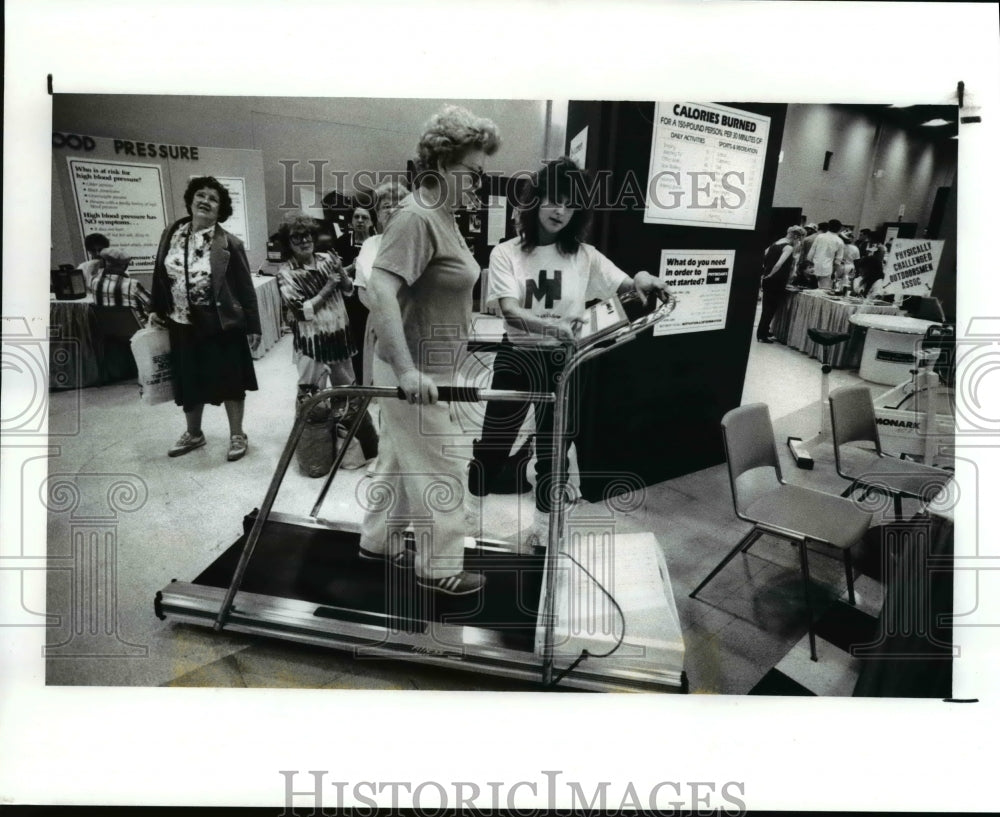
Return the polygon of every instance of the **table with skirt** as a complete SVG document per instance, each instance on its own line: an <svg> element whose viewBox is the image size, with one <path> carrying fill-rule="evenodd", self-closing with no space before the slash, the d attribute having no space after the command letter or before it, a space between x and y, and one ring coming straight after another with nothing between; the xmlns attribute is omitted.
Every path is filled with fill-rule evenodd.
<svg viewBox="0 0 1000 817"><path fill-rule="evenodd" d="M864 342L864 331L850 323L851 316L857 314L899 315L902 311L894 305L885 303L866 303L860 298L832 296L820 290L799 290L790 288L785 299L777 311L772 322L772 331L777 341L817 359L822 358L822 347L808 338L808 330L812 328L851 335L847 342L831 347L831 365L835 368L859 368Z"/></svg>
<svg viewBox="0 0 1000 817"><path fill-rule="evenodd" d="M136 373L128 343L129 336L140 328L139 319L126 307L99 306L95 303L92 296L76 300L50 300L49 377L49 390L78 389L131 379ZM266 276L254 276L253 280L262 330L260 344L252 355L259 360L281 337L281 302L277 279Z"/></svg>

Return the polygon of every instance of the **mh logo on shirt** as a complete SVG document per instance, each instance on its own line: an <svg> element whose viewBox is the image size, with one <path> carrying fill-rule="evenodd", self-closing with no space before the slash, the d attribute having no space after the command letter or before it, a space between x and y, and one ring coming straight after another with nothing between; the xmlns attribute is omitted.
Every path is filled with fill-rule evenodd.
<svg viewBox="0 0 1000 817"><path fill-rule="evenodd" d="M561 292L562 270L553 270L553 280L549 280L547 270L540 270L537 284L534 280L527 280L524 305L524 309L530 309L534 300L541 301L544 296L544 305L545 309L551 309L556 301L561 299Z"/></svg>

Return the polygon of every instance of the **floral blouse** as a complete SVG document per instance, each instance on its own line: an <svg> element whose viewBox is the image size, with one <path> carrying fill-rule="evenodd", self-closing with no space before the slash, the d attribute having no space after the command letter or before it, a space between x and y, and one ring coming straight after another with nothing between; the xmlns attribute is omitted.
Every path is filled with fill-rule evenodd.
<svg viewBox="0 0 1000 817"><path fill-rule="evenodd" d="M191 224L187 223L178 228L171 237L165 260L165 268L170 284L173 303L173 310L169 317L177 323L191 324L189 304L208 305L212 304L210 253L211 246L215 231L215 225L192 233ZM185 244L187 244L187 274L185 274Z"/></svg>

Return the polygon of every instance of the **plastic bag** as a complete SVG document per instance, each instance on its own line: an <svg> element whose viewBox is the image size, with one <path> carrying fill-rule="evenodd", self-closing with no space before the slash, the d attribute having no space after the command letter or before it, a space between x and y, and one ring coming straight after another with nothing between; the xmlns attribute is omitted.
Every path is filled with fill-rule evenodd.
<svg viewBox="0 0 1000 817"><path fill-rule="evenodd" d="M140 398L145 405L154 405L173 400L173 388L169 333L165 328L148 326L134 333L131 339L131 349L137 367Z"/></svg>
<svg viewBox="0 0 1000 817"><path fill-rule="evenodd" d="M300 471L304 475L313 478L325 476L331 469L335 454L335 440L334 421L328 401L324 400L313 406L308 415L296 449L296 457ZM296 408L296 413L301 412L301 403L315 392L300 393Z"/></svg>

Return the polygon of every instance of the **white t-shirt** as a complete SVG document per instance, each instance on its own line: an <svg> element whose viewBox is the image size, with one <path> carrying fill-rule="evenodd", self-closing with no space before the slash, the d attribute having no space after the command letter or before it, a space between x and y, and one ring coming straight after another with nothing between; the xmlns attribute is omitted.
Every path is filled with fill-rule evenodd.
<svg viewBox="0 0 1000 817"><path fill-rule="evenodd" d="M814 261L814 274L819 278L829 279L838 269L844 256L844 243L837 233L819 233L810 249L807 260Z"/></svg>
<svg viewBox="0 0 1000 817"><path fill-rule="evenodd" d="M515 298L520 306L536 316L556 320L582 317L588 300L608 298L615 294L622 284L630 280L629 276L591 245L583 243L574 255L563 255L555 244L536 247L529 252L522 251L520 237L498 244L491 254L489 268L489 289L487 303L499 307L500 298ZM507 334L513 344L530 339L534 345L544 337L507 324Z"/></svg>
<svg viewBox="0 0 1000 817"><path fill-rule="evenodd" d="M364 241L355 259L355 286L365 288L367 284L374 261L381 243L382 235L377 234L370 237Z"/></svg>

